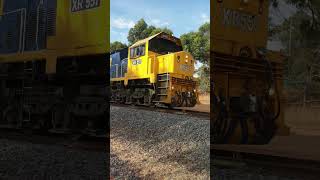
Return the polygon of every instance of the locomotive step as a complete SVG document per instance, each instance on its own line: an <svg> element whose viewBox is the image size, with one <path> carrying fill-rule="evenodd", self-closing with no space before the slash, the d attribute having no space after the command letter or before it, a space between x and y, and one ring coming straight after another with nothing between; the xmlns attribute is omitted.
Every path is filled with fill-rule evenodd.
<svg viewBox="0 0 320 180"><path fill-rule="evenodd" d="M166 94L158 94L158 96L169 96Z"/></svg>
<svg viewBox="0 0 320 180"><path fill-rule="evenodd" d="M154 103L166 103L163 101L151 101Z"/></svg>
<svg viewBox="0 0 320 180"><path fill-rule="evenodd" d="M157 76L159 77L169 76L168 77L171 75L167 74L162 74L160 75Z"/></svg>

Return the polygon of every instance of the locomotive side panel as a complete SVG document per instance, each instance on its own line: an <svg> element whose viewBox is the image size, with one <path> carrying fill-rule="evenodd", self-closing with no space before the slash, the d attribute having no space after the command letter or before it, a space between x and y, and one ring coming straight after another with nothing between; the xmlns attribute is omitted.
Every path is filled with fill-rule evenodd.
<svg viewBox="0 0 320 180"><path fill-rule="evenodd" d="M269 4L267 0L245 1L224 0L220 1L218 0L214 0L211 4L211 15L212 29L211 38L212 50L219 53L228 54L236 56L240 56L240 54L249 54L247 55L255 59L256 55L255 48L265 48L266 46L268 34L268 9Z"/></svg>
<svg viewBox="0 0 320 180"><path fill-rule="evenodd" d="M109 33L109 0L87 1L83 0L2 0L2 15L0 19L0 97L0 115L0 126L15 128L37 128L57 133L74 132L102 136L106 136L108 111L107 96L109 77L108 69Z"/></svg>
<svg viewBox="0 0 320 180"><path fill-rule="evenodd" d="M79 56L83 55L106 54L109 50L108 43L109 45L109 11L110 5L108 0L95 0L91 1L79 0L34 0L26 1L14 0L10 1L6 0L2 0L2 13L0 23L1 28L0 33L0 44L1 48L0 61L19 61L35 59L46 59L52 57ZM20 54L24 52L24 56Z"/></svg>
<svg viewBox="0 0 320 180"><path fill-rule="evenodd" d="M109 37L108 33L110 24L109 19L109 12L108 14L110 8L109 1L105 0L93 0L89 1L79 0L57 0L56 34L53 36L48 37L48 49L55 49L63 51L69 50L80 51L80 54L94 54L105 53L110 49L106 46L109 44Z"/></svg>

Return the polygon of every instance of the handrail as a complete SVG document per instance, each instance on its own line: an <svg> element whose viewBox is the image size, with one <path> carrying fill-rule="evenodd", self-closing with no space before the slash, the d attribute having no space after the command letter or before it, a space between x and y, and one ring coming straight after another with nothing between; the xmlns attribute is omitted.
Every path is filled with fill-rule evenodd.
<svg viewBox="0 0 320 180"><path fill-rule="evenodd" d="M41 5L45 4L43 2L43 0L40 0L40 1L37 7L37 20L36 35L36 50L39 50L38 40L39 32L39 23L40 9Z"/></svg>
<svg viewBox="0 0 320 180"><path fill-rule="evenodd" d="M167 71L166 69L167 75L166 87L168 90L169 84L169 58L167 58L167 63L166 67Z"/></svg>
<svg viewBox="0 0 320 180"><path fill-rule="evenodd" d="M116 71L116 78L120 77L118 76L119 74L119 70L118 72L119 66L120 65L116 64L115 65L116 69L115 67Z"/></svg>

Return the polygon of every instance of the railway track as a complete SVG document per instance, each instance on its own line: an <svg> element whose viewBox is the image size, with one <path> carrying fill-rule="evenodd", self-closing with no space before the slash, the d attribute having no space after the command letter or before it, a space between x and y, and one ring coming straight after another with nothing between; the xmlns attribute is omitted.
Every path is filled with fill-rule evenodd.
<svg viewBox="0 0 320 180"><path fill-rule="evenodd" d="M3 139L7 139L18 142L26 142L34 144L51 145L55 145L60 146L71 149L83 150L87 151L106 152L107 144L107 139L105 138L88 137L88 136L73 134L56 134L45 132L34 131L26 130L18 130L6 129L2 128L0 132L0 138Z"/></svg>
<svg viewBox="0 0 320 180"><path fill-rule="evenodd" d="M211 161L212 169L247 169L248 171L252 171L252 169L262 169L266 172L265 174L272 172L273 176L275 174L279 176L288 176L295 177L299 179L318 179L320 176L320 162L318 161L297 159L293 158L282 157L274 155L259 154L244 152L238 152L223 150L211 149L211 153L212 157Z"/></svg>
<svg viewBox="0 0 320 180"><path fill-rule="evenodd" d="M120 107L133 108L131 109L142 110L153 111L167 113L179 115L189 115L195 117L200 117L205 119L206 120L210 120L210 113L206 112L194 111L195 110L185 109L172 109L165 107L159 106L151 107L140 105L131 105L123 104L111 103L112 106Z"/></svg>

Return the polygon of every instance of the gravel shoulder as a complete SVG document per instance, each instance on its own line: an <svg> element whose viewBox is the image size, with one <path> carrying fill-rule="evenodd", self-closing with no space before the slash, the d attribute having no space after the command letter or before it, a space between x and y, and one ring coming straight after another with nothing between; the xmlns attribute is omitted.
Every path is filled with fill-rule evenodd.
<svg viewBox="0 0 320 180"><path fill-rule="evenodd" d="M91 179L96 180L107 179L107 173L106 169L107 163L107 156L105 152L99 152L79 150L72 149L52 144L53 145L43 144L37 144L5 139L0 139L0 179L26 180L51 179L75 179L79 180L84 179Z"/></svg>
<svg viewBox="0 0 320 180"><path fill-rule="evenodd" d="M134 108L126 107L121 107L111 106L111 128L110 132L111 144L111 175L117 178L134 179L209 179L210 165L209 155L210 149L210 122L206 119L169 113L142 110L138 110ZM120 167L121 164L125 165L127 168Z"/></svg>

